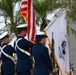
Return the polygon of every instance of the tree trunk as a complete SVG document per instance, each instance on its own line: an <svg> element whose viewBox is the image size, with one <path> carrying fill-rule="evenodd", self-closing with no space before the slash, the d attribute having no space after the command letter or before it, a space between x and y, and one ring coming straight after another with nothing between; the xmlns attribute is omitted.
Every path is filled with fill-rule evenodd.
<svg viewBox="0 0 76 75"><path fill-rule="evenodd" d="M46 19L42 18L42 22L40 30L43 31L46 26L47 26Z"/></svg>

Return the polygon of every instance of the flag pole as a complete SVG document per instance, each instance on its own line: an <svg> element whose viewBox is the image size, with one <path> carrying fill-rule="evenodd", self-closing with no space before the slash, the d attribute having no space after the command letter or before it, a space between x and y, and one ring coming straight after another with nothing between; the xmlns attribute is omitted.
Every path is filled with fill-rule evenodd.
<svg viewBox="0 0 76 75"><path fill-rule="evenodd" d="M52 58L53 68L55 68L55 64L54 55L54 42L53 31L52 33Z"/></svg>
<svg viewBox="0 0 76 75"><path fill-rule="evenodd" d="M55 66L55 62L54 53L55 55L54 50L54 33L52 31L52 56L51 54L52 59L53 69L57 68L59 68ZM53 73L53 75L59 75L59 72L55 72L57 73Z"/></svg>

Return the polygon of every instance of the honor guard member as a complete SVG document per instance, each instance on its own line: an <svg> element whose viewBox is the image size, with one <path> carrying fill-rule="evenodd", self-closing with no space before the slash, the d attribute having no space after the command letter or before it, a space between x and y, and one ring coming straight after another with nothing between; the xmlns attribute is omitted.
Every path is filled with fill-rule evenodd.
<svg viewBox="0 0 76 75"><path fill-rule="evenodd" d="M46 37L45 33L40 31L40 33L39 31L36 35L36 40L37 44L33 46L32 51L32 55L34 56L35 64L34 68L33 75L49 75L49 71L52 71L53 69L51 61L49 55L47 47L44 46L46 39L47 35Z"/></svg>
<svg viewBox="0 0 76 75"><path fill-rule="evenodd" d="M18 60L17 61L16 70L18 75L30 75L30 71L32 68L32 63L30 57L29 48L32 48L34 44L24 38L26 36L27 32L27 24L24 24L17 26L18 36L17 35L17 40L15 42L15 47L17 55Z"/></svg>
<svg viewBox="0 0 76 75"><path fill-rule="evenodd" d="M13 53L15 53L15 49L10 45L8 45L9 41L9 36L7 31L5 32L0 36L2 46L1 44L1 61L2 59L1 71L2 75L14 75L15 69L14 61L13 57Z"/></svg>

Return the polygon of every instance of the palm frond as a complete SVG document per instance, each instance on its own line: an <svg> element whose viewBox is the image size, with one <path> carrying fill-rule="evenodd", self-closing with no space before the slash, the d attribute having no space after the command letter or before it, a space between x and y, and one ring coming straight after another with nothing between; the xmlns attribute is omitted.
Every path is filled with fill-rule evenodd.
<svg viewBox="0 0 76 75"><path fill-rule="evenodd" d="M47 26L49 21L46 20L48 19L46 19L48 14L52 12L52 11L60 6L61 6L61 4L55 0L34 0L34 2L33 2L36 16L37 19L35 20L38 22L35 22L39 25L40 23L41 29L42 30ZM41 27L41 25L42 25L42 26Z"/></svg>
<svg viewBox="0 0 76 75"><path fill-rule="evenodd" d="M16 10L15 12L16 4L19 4L21 0L0 0L0 12L1 12L0 16L4 16L5 20L4 18L5 21L4 21L7 26L11 25L10 26L10 31L13 32L16 30L16 25L17 25L22 22L23 22L23 18L22 20L19 14L19 8L16 13ZM9 19L9 23L8 21Z"/></svg>

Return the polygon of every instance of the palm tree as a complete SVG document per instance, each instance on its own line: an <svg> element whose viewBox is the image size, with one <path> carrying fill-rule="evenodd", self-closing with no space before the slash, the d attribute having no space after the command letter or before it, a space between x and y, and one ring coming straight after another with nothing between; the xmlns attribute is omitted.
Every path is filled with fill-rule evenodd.
<svg viewBox="0 0 76 75"><path fill-rule="evenodd" d="M36 17L37 24L41 26L40 30L42 30L47 26L50 21L50 20L47 19L47 15L52 12L52 10L62 5L57 1L55 0L34 0L34 6Z"/></svg>
<svg viewBox="0 0 76 75"><path fill-rule="evenodd" d="M1 11L0 16L3 16L4 17L4 21L6 25L6 26L10 28L10 32L15 32L16 30L16 25L17 25L24 22L23 19L23 17L22 19L19 13L19 7L20 9L19 5L17 9L16 7L20 2L20 0L0 0L0 13ZM16 10L15 11L15 9L16 9Z"/></svg>

